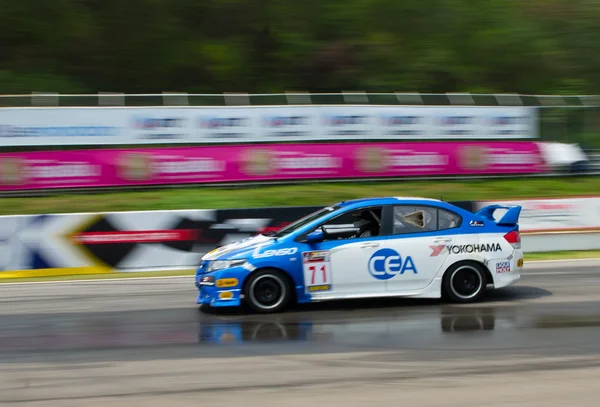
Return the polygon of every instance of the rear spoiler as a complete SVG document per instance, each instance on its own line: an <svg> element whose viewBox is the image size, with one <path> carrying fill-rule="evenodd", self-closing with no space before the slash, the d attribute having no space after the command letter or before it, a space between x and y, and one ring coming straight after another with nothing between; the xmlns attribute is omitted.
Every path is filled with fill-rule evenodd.
<svg viewBox="0 0 600 407"><path fill-rule="evenodd" d="M504 226L516 226L522 209L522 206L517 205L513 206L494 205L490 205L481 209L474 214L488 220L494 221L497 225ZM497 209L506 209L507 211L501 218L500 220L496 221L493 215Z"/></svg>

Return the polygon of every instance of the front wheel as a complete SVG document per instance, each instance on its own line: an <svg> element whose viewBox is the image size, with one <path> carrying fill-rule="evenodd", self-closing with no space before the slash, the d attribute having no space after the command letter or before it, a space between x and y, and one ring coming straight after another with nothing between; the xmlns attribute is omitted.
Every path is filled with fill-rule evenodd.
<svg viewBox="0 0 600 407"><path fill-rule="evenodd" d="M245 300L254 311L261 313L275 313L284 309L287 305L291 296L291 288L285 275L277 270L266 269L252 274L244 287Z"/></svg>
<svg viewBox="0 0 600 407"><path fill-rule="evenodd" d="M486 278L486 274L483 266L473 262L462 262L454 265L449 268L444 275L443 282L443 290L445 295L454 302L461 303L466 303L478 301L484 295L487 283Z"/></svg>

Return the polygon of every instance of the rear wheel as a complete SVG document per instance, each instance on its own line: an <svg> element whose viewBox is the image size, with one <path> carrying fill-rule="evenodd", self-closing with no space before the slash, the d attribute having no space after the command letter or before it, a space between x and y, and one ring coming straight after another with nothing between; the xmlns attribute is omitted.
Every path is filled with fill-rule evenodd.
<svg viewBox="0 0 600 407"><path fill-rule="evenodd" d="M244 289L245 300L250 307L255 311L261 313L274 313L283 310L288 304L292 293L288 279L281 271L270 269L265 269L252 274L246 283Z"/></svg>
<svg viewBox="0 0 600 407"><path fill-rule="evenodd" d="M445 295L454 302L461 303L466 303L478 301L485 293L487 282L486 273L482 265L472 262L461 262L452 266L445 272L443 280L443 290Z"/></svg>

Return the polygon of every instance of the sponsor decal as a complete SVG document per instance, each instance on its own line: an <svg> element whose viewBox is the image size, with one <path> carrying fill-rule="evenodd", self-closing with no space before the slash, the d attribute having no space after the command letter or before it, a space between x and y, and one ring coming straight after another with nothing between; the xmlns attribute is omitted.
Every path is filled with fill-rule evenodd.
<svg viewBox="0 0 600 407"><path fill-rule="evenodd" d="M531 132L531 128L533 125L532 121L533 117L517 115L518 116L509 115L503 116L492 116L488 117L486 125L491 126L490 133L495 136L505 136L514 135L527 137Z"/></svg>
<svg viewBox="0 0 600 407"><path fill-rule="evenodd" d="M224 292L219 293L219 299L232 299L233 297L233 293L228 291Z"/></svg>
<svg viewBox="0 0 600 407"><path fill-rule="evenodd" d="M246 126L249 119L245 117L203 117L198 119L198 126L202 128L216 129L232 127L241 127Z"/></svg>
<svg viewBox="0 0 600 407"><path fill-rule="evenodd" d="M327 251L315 251L311 252L303 252L303 259L304 263L316 262L329 261L329 252Z"/></svg>
<svg viewBox="0 0 600 407"><path fill-rule="evenodd" d="M381 124L388 126L411 125L418 124L424 122L424 117L416 115L386 115L381 117Z"/></svg>
<svg viewBox="0 0 600 407"><path fill-rule="evenodd" d="M398 150L390 151L387 158L387 165L394 167L411 167L415 168L424 167L442 167L448 165L448 156L434 152L429 152L425 151L421 152L407 149L405 150Z"/></svg>
<svg viewBox="0 0 600 407"><path fill-rule="evenodd" d="M482 227L484 226L484 222L483 221L475 220L471 220L469 224L469 226L474 227Z"/></svg>
<svg viewBox="0 0 600 407"><path fill-rule="evenodd" d="M175 158L173 159L156 162L156 173L164 175L179 174L210 173L216 173L225 171L226 165L226 161L217 160L207 157L190 158L182 157Z"/></svg>
<svg viewBox="0 0 600 407"><path fill-rule="evenodd" d="M375 173L380 172L386 169L387 157L387 150L383 148L367 146L358 149L356 153L356 162L355 166L361 171L367 173Z"/></svg>
<svg viewBox="0 0 600 407"><path fill-rule="evenodd" d="M314 286L308 286L308 291L310 292L329 291L331 290L331 285L316 285Z"/></svg>
<svg viewBox="0 0 600 407"><path fill-rule="evenodd" d="M455 245L447 246L449 253L454 254L472 253L489 252L494 252L501 251L501 247L499 243L492 243L490 244L475 244L459 245Z"/></svg>
<svg viewBox="0 0 600 407"><path fill-rule="evenodd" d="M123 179L129 181L142 181L149 180L157 174L153 171L154 161L154 157L142 152L134 152L123 153L118 159L115 167L119 176Z"/></svg>
<svg viewBox="0 0 600 407"><path fill-rule="evenodd" d="M446 245L437 245L435 246L430 246L430 249L432 250L432 254L431 252L430 257L435 257L439 255L443 250L445 247L446 249Z"/></svg>
<svg viewBox="0 0 600 407"><path fill-rule="evenodd" d="M264 258L276 256L286 256L295 254L297 252L297 248L294 247L290 248L286 248L274 250L267 250L261 253L261 247L258 247L253 251L252 256L255 258Z"/></svg>
<svg viewBox="0 0 600 407"><path fill-rule="evenodd" d="M324 131L326 135L337 136L347 136L364 135L370 133L373 127L369 125L369 116L362 114L325 114L321 116L321 122L324 127L323 131Z"/></svg>
<svg viewBox="0 0 600 407"><path fill-rule="evenodd" d="M459 148L457 152L458 163L460 167L468 171L475 171L482 170L486 169L488 164L486 154L486 149L484 146L472 145L466 145Z"/></svg>
<svg viewBox="0 0 600 407"><path fill-rule="evenodd" d="M202 276L196 279L200 286L212 286L215 284L214 280L214 276Z"/></svg>
<svg viewBox="0 0 600 407"><path fill-rule="evenodd" d="M496 266L496 272L499 274L503 273L507 273L511 271L510 268L510 262L498 262Z"/></svg>
<svg viewBox="0 0 600 407"><path fill-rule="evenodd" d="M246 136L250 137L250 133L252 129L250 126L250 118L242 116L234 116L230 117L200 117L197 121L197 128L202 129L201 136L206 136L214 138L241 138Z"/></svg>
<svg viewBox="0 0 600 407"><path fill-rule="evenodd" d="M388 280L400 274L401 275L408 271L414 274L418 273L417 269L411 256L408 256L403 260L399 253L392 249L387 248L376 251L369 260L368 265L369 273L378 280Z"/></svg>
<svg viewBox="0 0 600 407"><path fill-rule="evenodd" d="M512 125L527 124L530 120L530 118L526 116L493 116L489 118L489 125L500 126L509 125L514 124Z"/></svg>
<svg viewBox="0 0 600 407"><path fill-rule="evenodd" d="M448 253L453 254L476 253L492 252L496 252L501 251L501 247L499 243L493 243L489 244L478 244L456 245L445 245L429 246L432 251L429 257L435 257L439 255L446 248Z"/></svg>
<svg viewBox="0 0 600 407"><path fill-rule="evenodd" d="M292 126L305 125L309 124L309 116L293 116L295 115L287 116L282 115L280 116L267 116L263 118L263 126L267 127L271 127Z"/></svg>
<svg viewBox="0 0 600 407"><path fill-rule="evenodd" d="M20 138L29 137L33 138L62 137L107 137L116 136L119 130L118 127L102 126L64 126L32 127L22 127L6 125L0 125L0 138Z"/></svg>
<svg viewBox="0 0 600 407"><path fill-rule="evenodd" d="M132 127L139 129L149 130L163 128L170 128L185 127L186 119L181 117L168 117L162 118L142 117L138 116L133 118Z"/></svg>
<svg viewBox="0 0 600 407"><path fill-rule="evenodd" d="M216 282L216 286L220 288L233 287L237 286L239 282L237 278L226 278L224 279L218 279Z"/></svg>
<svg viewBox="0 0 600 407"><path fill-rule="evenodd" d="M276 157L275 153L268 149L248 149L243 151L240 158L240 166L243 173L252 176L261 176L274 175L277 169L275 163Z"/></svg>
<svg viewBox="0 0 600 407"><path fill-rule="evenodd" d="M133 117L131 127L144 133L141 138L148 139L164 140L183 138L184 136L181 129L185 128L187 124L187 119L183 117L164 117L158 118L150 117L137 116Z"/></svg>
<svg viewBox="0 0 600 407"><path fill-rule="evenodd" d="M330 255L329 251L311 251L302 253L303 263L304 279L307 292L311 293L313 292L332 291L332 280L330 260Z"/></svg>
<svg viewBox="0 0 600 407"><path fill-rule="evenodd" d="M268 115L262 117L262 128L266 130L259 133L259 136L271 138L309 137L308 127L311 121L311 116L305 115Z"/></svg>
<svg viewBox="0 0 600 407"><path fill-rule="evenodd" d="M41 166L34 168L31 172L32 177L40 179L47 178L83 178L100 176L101 171L99 166L91 165L81 162L77 163L62 164L47 166Z"/></svg>
<svg viewBox="0 0 600 407"><path fill-rule="evenodd" d="M210 252L206 253L206 256L209 256L218 253L220 251L224 251L226 248L226 246L224 246L211 250Z"/></svg>
<svg viewBox="0 0 600 407"><path fill-rule="evenodd" d="M322 169L336 169L342 167L342 160L340 157L336 157L329 154L301 154L291 153L291 156L285 156L282 154L277 159L277 167L281 170L299 170Z"/></svg>
<svg viewBox="0 0 600 407"><path fill-rule="evenodd" d="M465 125L470 124L474 121L475 117L471 116L440 116L437 121L439 125L446 126Z"/></svg>

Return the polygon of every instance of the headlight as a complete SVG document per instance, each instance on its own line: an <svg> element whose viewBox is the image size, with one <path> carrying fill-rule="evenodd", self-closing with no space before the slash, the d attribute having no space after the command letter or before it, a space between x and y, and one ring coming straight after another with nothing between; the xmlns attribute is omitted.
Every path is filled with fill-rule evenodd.
<svg viewBox="0 0 600 407"><path fill-rule="evenodd" d="M216 260L211 262L208 267L207 272L211 272L238 266L241 266L247 262L247 259L237 259L233 260Z"/></svg>

